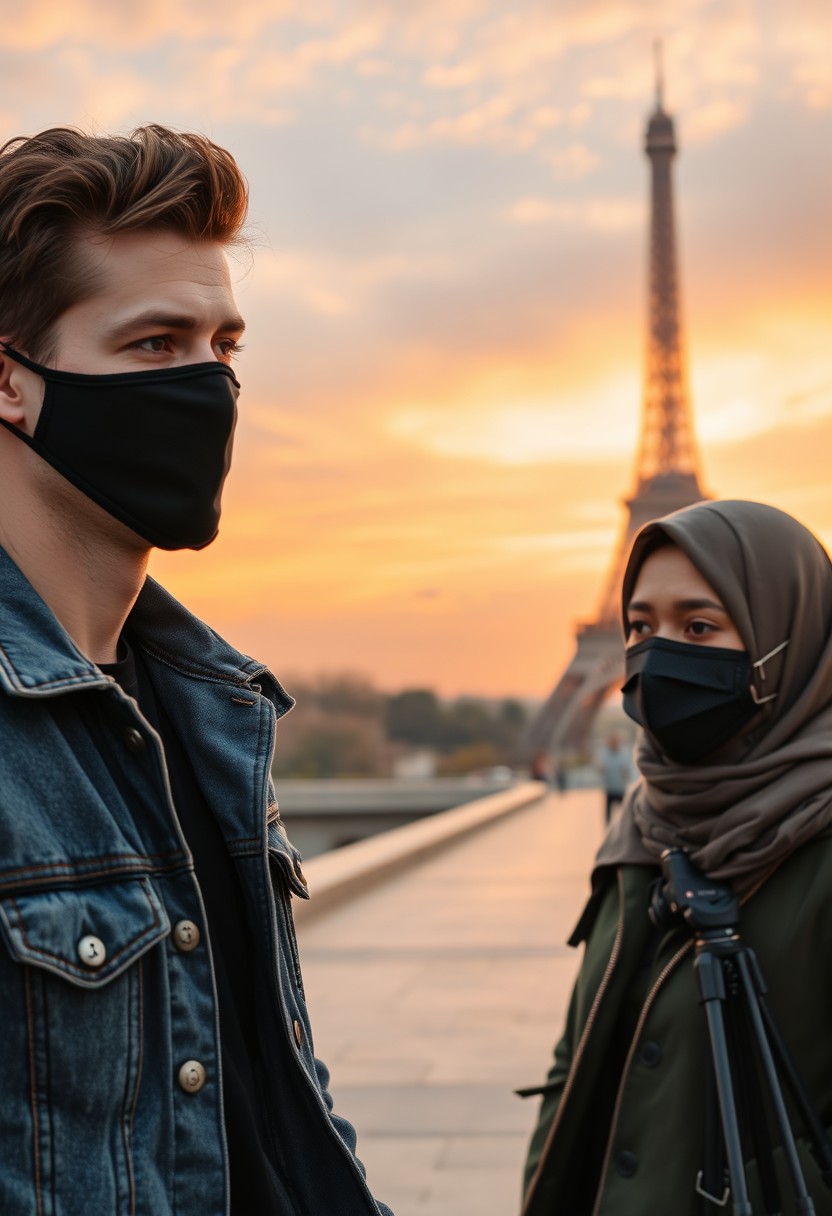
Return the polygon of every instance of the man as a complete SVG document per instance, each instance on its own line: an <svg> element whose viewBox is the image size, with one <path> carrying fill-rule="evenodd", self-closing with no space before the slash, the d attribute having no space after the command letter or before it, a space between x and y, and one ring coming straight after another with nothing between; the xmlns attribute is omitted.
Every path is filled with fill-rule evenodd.
<svg viewBox="0 0 832 1216"><path fill-rule="evenodd" d="M389 1212L367 1190L350 1125L331 1114L327 1070L314 1059L290 910L290 896L307 897L299 859L282 830L269 776L275 724L292 702L267 668L233 650L145 575L150 548L203 548L216 534L240 388L231 365L243 327L232 294L224 250L239 237L247 206L245 182L230 154L203 138L149 125L127 138L93 138L62 128L8 143L0 154L0 1005L0 1211L15 1216L166 1216L175 1213L199 1216L373 1216Z"/></svg>
<svg viewBox="0 0 832 1216"><path fill-rule="evenodd" d="M598 763L605 793L605 824L611 824L613 808L622 802L627 788L636 777L631 752L623 747L620 736L613 731L608 737L599 754Z"/></svg>

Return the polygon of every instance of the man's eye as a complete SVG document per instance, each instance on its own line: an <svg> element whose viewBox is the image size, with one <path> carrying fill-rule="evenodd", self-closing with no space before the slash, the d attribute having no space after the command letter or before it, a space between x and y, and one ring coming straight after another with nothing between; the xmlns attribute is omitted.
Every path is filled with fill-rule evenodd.
<svg viewBox="0 0 832 1216"><path fill-rule="evenodd" d="M244 346L232 338L218 341L217 345L223 357L230 358L237 356L243 351Z"/></svg>
<svg viewBox="0 0 832 1216"><path fill-rule="evenodd" d="M162 353L167 347L169 340L166 336L154 336L139 341L134 344L137 348L146 350L152 353Z"/></svg>

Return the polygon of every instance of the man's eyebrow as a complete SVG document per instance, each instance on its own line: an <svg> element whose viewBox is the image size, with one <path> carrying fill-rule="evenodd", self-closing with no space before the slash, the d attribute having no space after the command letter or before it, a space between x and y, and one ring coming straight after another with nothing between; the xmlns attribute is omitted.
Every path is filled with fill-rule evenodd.
<svg viewBox="0 0 832 1216"><path fill-rule="evenodd" d="M673 608L687 611L691 610L708 609L726 612L724 605L712 599L704 597L695 597L674 601ZM631 601L627 607L628 612L649 612L653 610L653 604L648 601Z"/></svg>
<svg viewBox="0 0 832 1216"><path fill-rule="evenodd" d="M128 337L136 332L144 329L161 330L194 331L201 322L191 314L162 312L155 309L150 309L119 322L108 330L108 337L115 341ZM216 328L217 332L227 332L242 333L245 328L245 321L237 314L230 314Z"/></svg>

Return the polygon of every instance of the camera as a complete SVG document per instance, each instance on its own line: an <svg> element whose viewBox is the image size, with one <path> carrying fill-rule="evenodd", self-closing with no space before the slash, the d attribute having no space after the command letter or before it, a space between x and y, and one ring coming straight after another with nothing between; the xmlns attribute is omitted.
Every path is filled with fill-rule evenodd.
<svg viewBox="0 0 832 1216"><path fill-rule="evenodd" d="M686 853L679 849L668 849L661 856L663 877L655 880L650 889L648 912L653 923L660 928L670 928L683 921L694 931L735 928L739 919L739 906L730 884L712 879L701 872L690 860Z"/></svg>

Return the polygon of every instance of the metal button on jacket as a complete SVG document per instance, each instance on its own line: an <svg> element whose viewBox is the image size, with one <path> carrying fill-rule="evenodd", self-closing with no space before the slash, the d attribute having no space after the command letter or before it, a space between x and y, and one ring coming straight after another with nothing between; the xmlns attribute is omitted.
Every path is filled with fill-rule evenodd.
<svg viewBox="0 0 832 1216"><path fill-rule="evenodd" d="M631 1177L637 1172L638 1163L635 1154L627 1150L619 1152L615 1160L615 1167L617 1171L622 1177L627 1178Z"/></svg>
<svg viewBox="0 0 832 1216"><path fill-rule="evenodd" d="M124 732L124 739L128 750L135 754L141 752L145 747L145 740L140 731L133 727L129 727Z"/></svg>
<svg viewBox="0 0 832 1216"><path fill-rule="evenodd" d="M206 1083L206 1072L204 1066L199 1061L189 1060L181 1065L178 1074L178 1081L181 1088L187 1093L198 1093Z"/></svg>
<svg viewBox="0 0 832 1216"><path fill-rule="evenodd" d="M192 951L199 945L201 938L199 927L191 920L185 919L178 922L173 928L173 941L178 951L185 953Z"/></svg>
<svg viewBox="0 0 832 1216"><path fill-rule="evenodd" d="M641 1046L639 1053L639 1057L642 1063L649 1068L655 1068L662 1061L662 1050L658 1043L651 1041L646 1041Z"/></svg>
<svg viewBox="0 0 832 1216"><path fill-rule="evenodd" d="M77 950L79 959L87 966L93 968L101 967L106 959L106 948L103 942L98 936L89 935L82 938L78 943Z"/></svg>

